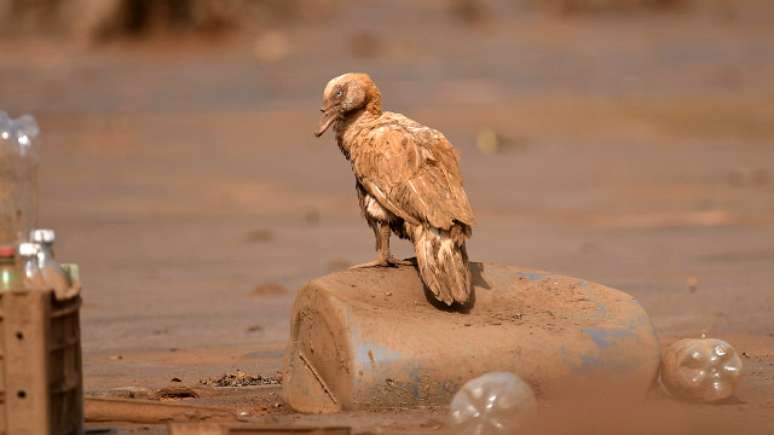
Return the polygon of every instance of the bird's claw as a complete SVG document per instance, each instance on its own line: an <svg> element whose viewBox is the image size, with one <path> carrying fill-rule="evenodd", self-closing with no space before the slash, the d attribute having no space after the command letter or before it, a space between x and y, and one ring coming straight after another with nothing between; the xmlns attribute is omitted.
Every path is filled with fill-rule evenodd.
<svg viewBox="0 0 774 435"><path fill-rule="evenodd" d="M389 256L386 260L387 267L388 266L393 267L406 266L410 266L414 264L411 261L407 260L402 260L397 258L393 256Z"/></svg>
<svg viewBox="0 0 774 435"><path fill-rule="evenodd" d="M350 269L356 269L376 267L398 267L402 265L411 265L412 263L407 260L401 260L393 256L389 256L387 257L381 257L369 262L358 264L350 267Z"/></svg>

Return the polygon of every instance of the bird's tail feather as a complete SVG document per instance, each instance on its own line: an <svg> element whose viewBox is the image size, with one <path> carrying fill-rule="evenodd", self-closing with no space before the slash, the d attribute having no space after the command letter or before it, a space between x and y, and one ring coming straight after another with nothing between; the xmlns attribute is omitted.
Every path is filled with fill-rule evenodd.
<svg viewBox="0 0 774 435"><path fill-rule="evenodd" d="M437 299L449 305L455 302L463 304L468 302L471 290L471 280L463 237L458 237L458 231L446 231L419 225L413 229L413 238L418 266L422 280Z"/></svg>

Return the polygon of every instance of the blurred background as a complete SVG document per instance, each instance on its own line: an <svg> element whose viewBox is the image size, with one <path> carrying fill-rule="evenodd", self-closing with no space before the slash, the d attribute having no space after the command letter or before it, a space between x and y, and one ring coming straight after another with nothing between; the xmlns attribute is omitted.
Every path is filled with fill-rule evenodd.
<svg viewBox="0 0 774 435"><path fill-rule="evenodd" d="M314 139L323 86L332 77L348 71L368 71L383 91L385 107L443 131L461 153L466 186L479 221L468 249L473 260L516 264L594 280L633 293L649 311L662 338L704 333L728 339L742 352L774 355L774 166L774 3L767 0L435 0L429 1L259 0L0 0L0 108L15 116L28 112L37 116L42 129L41 225L57 229L59 259L80 263L84 285L83 331L87 390L165 382L173 375L188 380L240 367L267 374L280 369L294 291L308 279L373 258L373 239L356 206L353 175L330 135ZM771 360L752 360L748 389L769 393L774 383ZM399 255L412 255L407 243L395 241Z"/></svg>

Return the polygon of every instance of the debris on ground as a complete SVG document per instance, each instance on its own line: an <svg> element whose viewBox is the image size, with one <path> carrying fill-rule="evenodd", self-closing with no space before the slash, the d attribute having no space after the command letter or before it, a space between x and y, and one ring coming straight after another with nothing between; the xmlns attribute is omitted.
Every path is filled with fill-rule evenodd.
<svg viewBox="0 0 774 435"><path fill-rule="evenodd" d="M304 213L304 222L310 226L319 224L321 218L321 214L319 210L315 208L311 208Z"/></svg>
<svg viewBox="0 0 774 435"><path fill-rule="evenodd" d="M454 0L450 2L450 12L453 18L457 19L460 22L469 27L472 27L484 24L492 18L492 14L485 3L478 0Z"/></svg>
<svg viewBox="0 0 774 435"><path fill-rule="evenodd" d="M222 425L211 423L169 423L169 435L190 435L194 434L203 435L262 434L268 435L273 434L304 434L327 435L348 435L352 433L350 427L307 427L268 425L264 424L256 425L247 425L243 424L235 425Z"/></svg>
<svg viewBox="0 0 774 435"><path fill-rule="evenodd" d="M268 242L273 241L275 237L273 231L266 229L255 229L247 233L245 237L245 241L249 243L264 243Z"/></svg>
<svg viewBox="0 0 774 435"><path fill-rule="evenodd" d="M112 397L130 399L150 399L154 392L148 388L144 387L132 386L123 387L115 388L109 390L104 393L104 395Z"/></svg>
<svg viewBox="0 0 774 435"><path fill-rule="evenodd" d="M200 384L215 387L241 387L265 385L277 385L281 384L282 378L280 372L273 376L251 375L239 369L238 369L233 372L225 374L218 378L204 378L200 379Z"/></svg>
<svg viewBox="0 0 774 435"><path fill-rule="evenodd" d="M263 326L259 325L251 325L247 327L247 332L258 332L263 331Z"/></svg>
<svg viewBox="0 0 774 435"><path fill-rule="evenodd" d="M192 399L199 398L199 394L191 388L186 386L168 386L160 389L155 392L152 398L159 400L171 400Z"/></svg>
<svg viewBox="0 0 774 435"><path fill-rule="evenodd" d="M280 295L288 293L288 288L281 284L273 282L258 284L250 294L252 296Z"/></svg>
<svg viewBox="0 0 774 435"><path fill-rule="evenodd" d="M526 144L521 140L516 140L506 136L492 128L488 127L483 127L478 132L476 140L476 145L481 154L490 155L501 153L509 150L522 149L526 147Z"/></svg>
<svg viewBox="0 0 774 435"><path fill-rule="evenodd" d="M262 331L263 329L264 328L260 325L251 325L245 330L249 333Z"/></svg>
<svg viewBox="0 0 774 435"><path fill-rule="evenodd" d="M85 422L122 422L148 424L158 424L173 421L208 421L231 422L236 420L234 413L230 409L153 401L108 398L85 398Z"/></svg>
<svg viewBox="0 0 774 435"><path fill-rule="evenodd" d="M146 400L174 400L199 398L200 394L191 387L177 384L178 385L171 385L158 389L150 389L146 387L133 386L121 387L99 392L90 392L89 396L95 398L110 398L123 399ZM175 377L169 382L178 383L182 382L182 380Z"/></svg>
<svg viewBox="0 0 774 435"><path fill-rule="evenodd" d="M687 280L687 282L688 288L690 293L694 293L697 291L699 282L698 278L694 276L690 276Z"/></svg>

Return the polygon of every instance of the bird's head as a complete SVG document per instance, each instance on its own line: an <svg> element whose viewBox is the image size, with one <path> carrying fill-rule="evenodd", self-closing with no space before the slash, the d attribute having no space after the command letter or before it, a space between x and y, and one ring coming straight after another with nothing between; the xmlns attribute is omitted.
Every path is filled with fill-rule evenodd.
<svg viewBox="0 0 774 435"><path fill-rule="evenodd" d="M323 105L320 110L323 114L314 136L320 137L331 125L338 121L344 120L365 110L377 115L381 113L381 94L369 75L364 73L346 73L330 80L323 91Z"/></svg>

